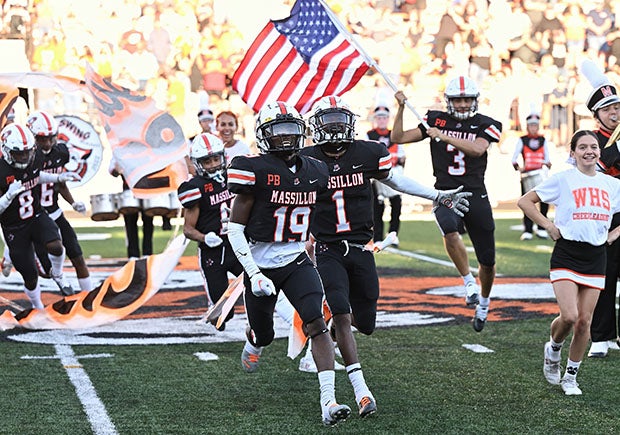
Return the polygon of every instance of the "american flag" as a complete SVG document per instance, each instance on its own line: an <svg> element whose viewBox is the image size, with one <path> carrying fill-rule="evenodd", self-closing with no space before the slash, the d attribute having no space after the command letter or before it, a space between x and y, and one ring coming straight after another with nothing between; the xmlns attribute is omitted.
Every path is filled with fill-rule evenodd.
<svg viewBox="0 0 620 435"><path fill-rule="evenodd" d="M257 112L268 102L279 100L294 105L301 114L307 113L315 101L326 95L341 95L353 87L369 68L363 55L349 43L334 23L323 5L317 0L296 0L289 17L281 20L271 20L259 34L249 49L233 76L232 85L246 103Z"/></svg>

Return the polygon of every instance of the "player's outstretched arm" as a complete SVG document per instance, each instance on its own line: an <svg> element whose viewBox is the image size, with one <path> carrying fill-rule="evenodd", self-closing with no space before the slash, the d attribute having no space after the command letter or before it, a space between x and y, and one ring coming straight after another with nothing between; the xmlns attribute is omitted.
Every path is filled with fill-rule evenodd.
<svg viewBox="0 0 620 435"><path fill-rule="evenodd" d="M462 217L469 211L469 201L466 199L471 196L472 192L462 192L463 186L457 189L444 191L435 189L421 184L410 178L391 170L385 179L379 180L396 190L407 194L424 198L437 202L441 205L453 210L456 214Z"/></svg>

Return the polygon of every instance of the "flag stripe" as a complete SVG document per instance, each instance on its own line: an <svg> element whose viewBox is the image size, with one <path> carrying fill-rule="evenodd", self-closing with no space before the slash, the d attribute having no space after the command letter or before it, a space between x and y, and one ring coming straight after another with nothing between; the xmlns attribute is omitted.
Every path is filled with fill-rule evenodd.
<svg viewBox="0 0 620 435"><path fill-rule="evenodd" d="M319 0L298 0L293 6L291 16L283 20L271 21L264 27L251 45L233 76L232 85L244 101L256 111L260 110L265 103L276 100L288 102L303 114L307 113L315 101L326 95L341 95L352 88L361 78L368 69L363 55L356 50L339 30Z"/></svg>

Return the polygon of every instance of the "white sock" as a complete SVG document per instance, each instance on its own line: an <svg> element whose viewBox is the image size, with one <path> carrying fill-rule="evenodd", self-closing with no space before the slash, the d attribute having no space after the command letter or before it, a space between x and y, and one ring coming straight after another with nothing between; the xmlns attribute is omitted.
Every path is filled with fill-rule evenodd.
<svg viewBox="0 0 620 435"><path fill-rule="evenodd" d="M561 358L561 350L564 343L564 339L563 341L558 343L554 341L552 337L550 337L550 347L549 358L555 361L562 359Z"/></svg>
<svg viewBox="0 0 620 435"><path fill-rule="evenodd" d="M48 253L48 257L51 263L51 272L53 276L58 277L63 275L63 268L65 257L65 251L63 246L63 251L60 256L56 256Z"/></svg>
<svg viewBox="0 0 620 435"><path fill-rule="evenodd" d="M479 305L481 305L483 307L488 307L490 304L490 297L487 297L479 296Z"/></svg>
<svg viewBox="0 0 620 435"><path fill-rule="evenodd" d="M568 358L566 369L564 376L564 378L569 378L575 379L579 370L580 365L581 361L576 362L569 359Z"/></svg>
<svg viewBox="0 0 620 435"><path fill-rule="evenodd" d="M471 282L476 283L475 279L472 274L471 272L466 275L462 276L465 286L466 285Z"/></svg>
<svg viewBox="0 0 620 435"><path fill-rule="evenodd" d="M244 347L245 348L243 349L252 354L256 354L260 355L262 351L262 347L256 347L246 340Z"/></svg>
<svg viewBox="0 0 620 435"><path fill-rule="evenodd" d="M360 363L355 363L346 367L346 371L354 390L356 401L358 404L363 397L368 396L374 399L374 398L367 385L364 378Z"/></svg>
<svg viewBox="0 0 620 435"><path fill-rule="evenodd" d="M11 263L12 261L11 262L10 252L8 247L5 243L4 249L3 256L5 260L5 262Z"/></svg>
<svg viewBox="0 0 620 435"><path fill-rule="evenodd" d="M330 406L336 403L335 394L335 372L332 370L326 370L318 373L318 377L320 389L320 401L323 415L327 417Z"/></svg>
<svg viewBox="0 0 620 435"><path fill-rule="evenodd" d="M38 282L34 290L29 290L25 287L24 286L24 291L31 303L33 308L38 309L43 309L45 308L42 302L41 297L41 290L39 285Z"/></svg>
<svg viewBox="0 0 620 435"><path fill-rule="evenodd" d="M78 282L81 290L84 291L89 291L93 290L92 283L90 276L87 277L83 278L78 278Z"/></svg>

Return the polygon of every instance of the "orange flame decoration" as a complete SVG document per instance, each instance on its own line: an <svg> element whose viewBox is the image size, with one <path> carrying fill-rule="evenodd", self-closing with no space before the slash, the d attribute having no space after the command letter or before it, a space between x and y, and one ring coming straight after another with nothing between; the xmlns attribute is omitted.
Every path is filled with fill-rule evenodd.
<svg viewBox="0 0 620 435"><path fill-rule="evenodd" d="M74 329L95 327L122 319L138 309L158 292L178 262L189 242L184 236L177 236L163 253L149 256L143 259L129 262L111 275L100 285L91 291L65 297L61 300L49 305L43 310L30 309L14 314L7 309L0 317L0 331L18 327L29 329Z"/></svg>
<svg viewBox="0 0 620 435"><path fill-rule="evenodd" d="M93 97L116 160L121 167L124 177L137 198L146 198L176 190L181 183L187 179L188 173L184 160L187 150L186 141L181 127L169 113L159 110L152 99L115 84L97 74L88 64L85 76L86 86Z"/></svg>
<svg viewBox="0 0 620 435"><path fill-rule="evenodd" d="M305 346L308 338L303 329L303 323L297 311L295 310L292 324L289 332L288 343L287 356L294 360L299 355ZM326 324L331 319L332 315L327 302L323 299L323 312Z"/></svg>

